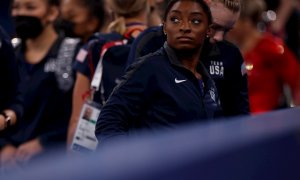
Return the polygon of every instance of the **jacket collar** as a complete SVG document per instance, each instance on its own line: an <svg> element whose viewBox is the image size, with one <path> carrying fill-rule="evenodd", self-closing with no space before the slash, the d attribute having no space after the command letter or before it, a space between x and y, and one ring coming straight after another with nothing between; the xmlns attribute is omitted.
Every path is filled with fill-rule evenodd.
<svg viewBox="0 0 300 180"><path fill-rule="evenodd" d="M175 52L167 43L168 42L165 42L163 47L166 53L171 64L184 68L185 68L182 64L178 59ZM202 75L209 78L209 79L211 78L208 72L201 61L199 59L199 62L197 68L197 69L201 74Z"/></svg>
<svg viewBox="0 0 300 180"><path fill-rule="evenodd" d="M168 42L165 42L163 47L166 53L171 64L178 66L183 67L182 64L178 59L175 52L167 43Z"/></svg>

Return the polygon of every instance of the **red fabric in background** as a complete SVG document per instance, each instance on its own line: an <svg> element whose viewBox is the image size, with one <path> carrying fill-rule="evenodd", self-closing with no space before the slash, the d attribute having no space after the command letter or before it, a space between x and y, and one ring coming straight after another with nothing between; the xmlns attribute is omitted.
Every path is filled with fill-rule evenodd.
<svg viewBox="0 0 300 180"><path fill-rule="evenodd" d="M288 84L291 88L292 91L297 91L299 80L299 64L295 56L291 52L284 44L282 40L270 34L266 33L258 42L256 46L250 51L246 53L244 57L247 70L248 78L249 93L250 109L252 113L263 112L273 110L279 107L281 99L283 95L283 84Z"/></svg>

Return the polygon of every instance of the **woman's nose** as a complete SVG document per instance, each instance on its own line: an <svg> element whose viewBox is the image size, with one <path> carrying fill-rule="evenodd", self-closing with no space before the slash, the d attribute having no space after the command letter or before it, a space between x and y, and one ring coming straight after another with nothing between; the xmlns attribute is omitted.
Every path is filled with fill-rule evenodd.
<svg viewBox="0 0 300 180"><path fill-rule="evenodd" d="M191 30L189 22L185 21L182 21L180 28L180 30L186 32L186 31L190 31Z"/></svg>

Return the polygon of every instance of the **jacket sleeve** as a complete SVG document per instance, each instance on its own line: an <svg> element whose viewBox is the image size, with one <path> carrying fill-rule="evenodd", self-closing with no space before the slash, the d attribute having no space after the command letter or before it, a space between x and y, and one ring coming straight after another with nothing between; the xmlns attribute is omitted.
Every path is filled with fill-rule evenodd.
<svg viewBox="0 0 300 180"><path fill-rule="evenodd" d="M239 76L238 80L239 88L238 105L239 108L238 111L240 115L245 115L249 114L250 110L248 94L248 80L246 72L243 58L239 50L237 50L237 57L235 58L239 59Z"/></svg>
<svg viewBox="0 0 300 180"><path fill-rule="evenodd" d="M84 75L91 79L92 73L91 71L94 71L100 56L99 55L99 50L101 46L98 42L97 40L92 40L86 44L80 49L75 57L75 60L73 65L73 69L77 72L79 72Z"/></svg>
<svg viewBox="0 0 300 180"><path fill-rule="evenodd" d="M17 62L13 47L12 46L8 37L3 31L0 27L0 46L1 68L2 66L0 80L2 87L0 91L1 95L0 100L0 111L4 110L5 109L9 109L13 110L16 114L18 119L22 116L23 112L23 100L21 96L21 92L17 89L20 78L20 77L18 69Z"/></svg>
<svg viewBox="0 0 300 180"><path fill-rule="evenodd" d="M140 116L148 102L151 95L151 90L149 86L150 83L153 83L153 78L151 68L140 61L132 66L127 72L127 74L123 77L122 81L114 90L106 103L103 107L97 122L95 132L97 137L100 144L112 139L118 137L127 135L132 122Z"/></svg>
<svg viewBox="0 0 300 180"><path fill-rule="evenodd" d="M226 63L226 69L224 75L224 79L218 82L221 84L218 90L221 98L221 102L224 113L226 117L231 117L236 116L245 115L249 114L249 109L248 86L248 82L247 73L243 58L238 47L227 41L219 42L219 46L221 51L221 57L219 58L224 58L224 62Z"/></svg>
<svg viewBox="0 0 300 180"><path fill-rule="evenodd" d="M240 106L239 110L240 114L245 115L249 114L250 109L249 105L248 90L248 84L247 75L243 75L241 78L240 87L240 95L239 108Z"/></svg>

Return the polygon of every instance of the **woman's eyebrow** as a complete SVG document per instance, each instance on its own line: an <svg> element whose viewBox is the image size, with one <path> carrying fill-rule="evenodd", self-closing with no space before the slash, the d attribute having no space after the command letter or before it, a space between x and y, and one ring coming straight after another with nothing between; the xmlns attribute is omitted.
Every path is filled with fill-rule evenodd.
<svg viewBox="0 0 300 180"><path fill-rule="evenodd" d="M190 14L197 15L204 15L204 13L200 11L192 11L194 12L190 12ZM182 13L182 11L178 10L171 10L170 13L172 12L175 13Z"/></svg>

